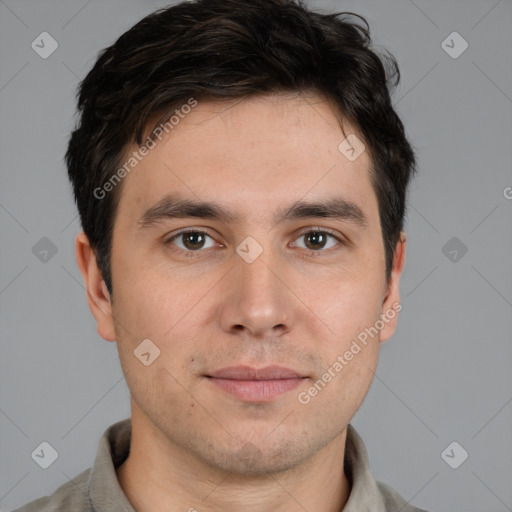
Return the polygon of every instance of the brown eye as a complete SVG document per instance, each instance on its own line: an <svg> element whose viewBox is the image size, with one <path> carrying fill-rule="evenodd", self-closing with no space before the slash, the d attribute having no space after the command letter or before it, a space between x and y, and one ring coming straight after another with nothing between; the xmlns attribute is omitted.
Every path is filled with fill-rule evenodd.
<svg viewBox="0 0 512 512"><path fill-rule="evenodd" d="M203 233L198 232L188 232L181 235L184 243L184 246L191 250L196 250L202 248L205 242L205 238Z"/></svg>
<svg viewBox="0 0 512 512"><path fill-rule="evenodd" d="M327 250L337 245L343 245L341 240L336 236L328 231L319 229L310 229L301 233L297 240L304 239L304 246L296 242L293 244L306 250L310 253L318 253L327 252Z"/></svg>
<svg viewBox="0 0 512 512"><path fill-rule="evenodd" d="M325 247L327 240L325 233L317 231L308 232L305 236L306 244L305 244L308 248L313 250L316 249L321 249Z"/></svg>
<svg viewBox="0 0 512 512"><path fill-rule="evenodd" d="M196 252L202 249L211 247L215 245L215 241L205 232L197 230L190 230L186 231L183 231L175 235L165 242L167 244L172 244L186 252ZM208 238L212 241L209 246L205 245ZM175 243L175 241L180 243Z"/></svg>

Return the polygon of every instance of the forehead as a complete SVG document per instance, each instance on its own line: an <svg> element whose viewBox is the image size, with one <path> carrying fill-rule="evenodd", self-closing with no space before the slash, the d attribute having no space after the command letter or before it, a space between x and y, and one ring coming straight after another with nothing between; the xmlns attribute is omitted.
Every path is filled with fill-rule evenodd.
<svg viewBox="0 0 512 512"><path fill-rule="evenodd" d="M189 199L221 203L244 218L258 210L258 219L262 222L267 213L272 216L277 207L289 204L291 200L323 198L340 195L362 207L370 217L377 212L375 196L370 181L369 173L370 157L365 150L352 162L339 150L347 135L352 137L358 133L348 122L343 123L345 135L340 126L338 117L331 105L322 97L312 95L304 97L276 94L225 102L199 101L193 108L177 109L171 127L155 140L155 144L124 179L119 209L132 220L167 195L174 193ZM139 148L135 145L130 147L125 157L129 158ZM157 119L153 118L149 124L148 135Z"/></svg>

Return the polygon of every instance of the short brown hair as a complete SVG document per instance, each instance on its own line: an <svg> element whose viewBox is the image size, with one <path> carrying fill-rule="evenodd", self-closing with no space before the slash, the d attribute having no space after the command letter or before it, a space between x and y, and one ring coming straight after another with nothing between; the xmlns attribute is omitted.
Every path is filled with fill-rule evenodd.
<svg viewBox="0 0 512 512"><path fill-rule="evenodd" d="M98 199L94 192L111 178L120 165L124 150L131 142L140 145L150 117L161 114L159 124L171 112L192 97L198 100L243 98L259 94L290 91L318 93L336 105L342 117L358 128L371 157L371 179L378 201L386 259L386 278L390 277L394 250L403 226L406 207L406 193L411 174L415 172L415 155L404 133L403 124L392 107L388 87L397 85L400 78L399 68L393 56L387 53L379 57L372 49L368 24L363 17L350 12L322 14L309 10L301 0L197 0L184 2L151 13L118 38L113 45L101 51L92 69L80 84L78 94L79 121L71 136L65 158L83 229L94 251L107 288L112 295L110 259L113 227L122 186L117 186L103 198Z"/></svg>

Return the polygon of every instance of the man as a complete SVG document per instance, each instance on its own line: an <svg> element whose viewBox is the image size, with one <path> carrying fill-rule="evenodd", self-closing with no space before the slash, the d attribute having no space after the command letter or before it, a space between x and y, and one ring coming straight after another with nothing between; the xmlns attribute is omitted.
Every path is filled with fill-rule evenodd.
<svg viewBox="0 0 512 512"><path fill-rule="evenodd" d="M386 80L399 69L391 56L381 59L371 50L368 30L349 15L321 15L292 0L202 0L179 4L146 17L104 50L81 85L78 104L82 118L69 143L66 161L84 231L76 237L76 254L100 337L117 343L121 364L131 395L131 418L112 425L101 439L95 464L56 492L22 507L19 511L264 511L419 511L389 487L372 479L363 442L349 423L369 390L378 359L379 347L395 330L400 304L399 282L405 260L406 238L403 228L407 185L415 167L415 157L391 104Z"/></svg>

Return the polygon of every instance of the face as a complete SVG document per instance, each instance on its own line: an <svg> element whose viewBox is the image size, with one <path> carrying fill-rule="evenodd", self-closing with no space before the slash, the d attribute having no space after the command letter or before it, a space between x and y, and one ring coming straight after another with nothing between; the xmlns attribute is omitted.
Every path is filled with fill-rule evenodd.
<svg viewBox="0 0 512 512"><path fill-rule="evenodd" d="M116 341L123 370L132 396L132 414L144 419L172 446L207 465L244 474L269 473L295 467L341 437L367 392L378 360L379 344L395 330L398 283L406 243L399 243L391 282L385 281L385 258L377 200L369 178L370 157L366 151L352 162L337 148L345 138L333 109L320 97L299 98L274 95L227 103L200 102L150 151L124 179L114 230L111 264L114 300L111 306L105 286L96 286L97 300L89 301L103 338ZM189 205L176 217L176 202L208 203L208 208ZM367 329L377 326L378 334L369 337ZM317 204L316 208L299 207L298 203ZM356 132L345 122L345 135ZM145 354L140 362L133 352Z"/></svg>

